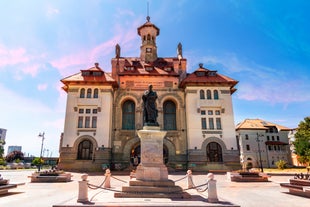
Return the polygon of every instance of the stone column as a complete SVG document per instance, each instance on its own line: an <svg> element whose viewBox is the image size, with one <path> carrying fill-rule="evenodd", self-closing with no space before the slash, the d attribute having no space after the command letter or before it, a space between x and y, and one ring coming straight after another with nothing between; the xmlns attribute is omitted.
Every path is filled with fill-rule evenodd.
<svg viewBox="0 0 310 207"><path fill-rule="evenodd" d="M141 160L136 170L136 179L144 181L161 181L168 180L168 171L166 167L163 162L163 140L167 132L165 131L161 131L159 127L155 126L144 126L143 129L138 131L138 135L141 141Z"/></svg>

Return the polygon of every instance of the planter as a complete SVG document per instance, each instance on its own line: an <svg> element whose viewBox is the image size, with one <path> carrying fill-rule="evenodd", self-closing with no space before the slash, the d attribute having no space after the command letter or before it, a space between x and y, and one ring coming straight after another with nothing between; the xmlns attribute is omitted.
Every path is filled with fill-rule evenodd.
<svg viewBox="0 0 310 207"><path fill-rule="evenodd" d="M72 177L71 173L66 173L62 171L45 171L41 172L36 172L29 176L31 178L31 182L70 182Z"/></svg>

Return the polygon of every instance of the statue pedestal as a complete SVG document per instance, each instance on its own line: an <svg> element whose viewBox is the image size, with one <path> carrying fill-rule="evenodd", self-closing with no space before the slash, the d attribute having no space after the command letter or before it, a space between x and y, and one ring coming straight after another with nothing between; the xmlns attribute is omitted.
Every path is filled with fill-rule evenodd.
<svg viewBox="0 0 310 207"><path fill-rule="evenodd" d="M190 198L190 196L187 192L183 192L183 188L176 186L174 181L168 179L168 170L163 161L163 140L166 134L166 131L160 131L160 128L157 126L144 126L143 129L138 131L138 135L141 141L141 158L140 163L136 170L136 179L134 179L129 182L129 186L122 186L122 192L115 192L114 197L120 198L122 197L131 198Z"/></svg>
<svg viewBox="0 0 310 207"><path fill-rule="evenodd" d="M136 170L136 179L144 181L163 181L168 180L168 171L166 167L163 162L163 141L165 134L166 136L166 131L160 131L160 128L156 126L144 126L143 129L138 131L138 135L141 141L141 158L140 163Z"/></svg>

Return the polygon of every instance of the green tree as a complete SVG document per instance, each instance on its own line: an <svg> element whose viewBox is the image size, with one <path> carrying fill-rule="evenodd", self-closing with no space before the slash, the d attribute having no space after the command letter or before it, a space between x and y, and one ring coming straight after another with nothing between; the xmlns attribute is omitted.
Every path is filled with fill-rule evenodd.
<svg viewBox="0 0 310 207"><path fill-rule="evenodd" d="M299 123L297 131L295 135L295 142L293 143L295 148L295 153L299 156L298 161L304 164L308 164L309 166L310 158L310 117L307 117L303 119L305 120Z"/></svg>
<svg viewBox="0 0 310 207"><path fill-rule="evenodd" d="M39 172L41 168L41 167L44 163L44 160L43 159L39 157L35 157L32 162L33 165L37 166L38 170Z"/></svg>

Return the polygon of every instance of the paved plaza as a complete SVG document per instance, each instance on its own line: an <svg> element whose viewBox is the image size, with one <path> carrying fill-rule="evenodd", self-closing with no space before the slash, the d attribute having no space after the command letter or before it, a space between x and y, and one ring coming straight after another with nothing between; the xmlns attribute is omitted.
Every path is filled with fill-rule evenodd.
<svg viewBox="0 0 310 207"><path fill-rule="evenodd" d="M31 183L29 177L33 171L27 170L4 170L0 172L5 179L10 179L10 183L16 183L21 184L17 188L9 190L9 194L0 196L0 206L15 207L41 207L64 206L104 206L108 203L110 204L106 206L133 206L139 206L149 204L149 206L157 206L173 204L182 203L185 205L183 200L173 201L169 199L141 198L114 198L114 192L101 189L95 190L89 190L88 196L91 203L90 205L84 205L76 202L78 197L78 183L81 179L81 173L73 173L72 182L64 183ZM237 206L248 207L268 206L269 207L305 207L310 205L310 199L288 194L288 190L280 187L280 183L288 182L288 179L293 177L292 175L288 176L271 176L268 182L263 182L257 183L253 182L247 183L241 183L231 182L227 180L226 175L220 175L216 174L215 178L217 181L217 192L221 207L233 204ZM111 186L113 190L120 190L122 185L125 185L130 179L129 175L121 175L115 172L112 172ZM181 179L186 176L186 172L169 175L169 179L176 181L180 180L175 184L187 189L187 184L186 179ZM98 174L94 175L89 175L88 179L90 184L99 185L104 181L104 171L102 175ZM193 171L193 180L196 186L206 182L206 174L197 174ZM195 196L192 198L199 200L207 200L207 192L197 193L196 189L187 191ZM216 206L210 203L206 206Z"/></svg>

